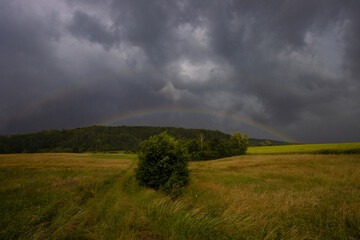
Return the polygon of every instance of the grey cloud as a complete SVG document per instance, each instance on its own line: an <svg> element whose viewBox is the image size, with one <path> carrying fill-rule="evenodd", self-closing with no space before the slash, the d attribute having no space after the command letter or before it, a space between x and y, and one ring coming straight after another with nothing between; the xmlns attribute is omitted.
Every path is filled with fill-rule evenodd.
<svg viewBox="0 0 360 240"><path fill-rule="evenodd" d="M58 71L56 59L52 47L54 42L58 41L59 35L58 20L56 16L52 14L46 15L46 19L41 19L29 13L15 2L11 1L0 1L0 31L1 35L0 40L0 102L2 103L0 107L0 125L1 124L25 104L41 93L43 89L56 87L61 84L61 79L62 73Z"/></svg>
<svg viewBox="0 0 360 240"><path fill-rule="evenodd" d="M360 75L360 48L359 44L360 38L360 18L359 14L360 8L360 3L355 0L348 10L349 14L345 16L348 21L346 29L345 40L346 43L345 48L345 62L344 64L346 69L349 69L353 77L357 78L357 81L359 81Z"/></svg>
<svg viewBox="0 0 360 240"><path fill-rule="evenodd" d="M196 26L200 24L198 13L193 11L191 5L186 1L167 1L159 0L151 1L141 0L137 1L126 0L122 1L113 1L111 15L115 25L121 28L121 34L124 38L128 42L143 49L147 56L151 64L161 67L171 62L176 60L184 54L188 52L191 47L184 39L179 39L176 32L181 25L188 24L191 26ZM196 52L190 52L190 55L196 54Z"/></svg>
<svg viewBox="0 0 360 240"><path fill-rule="evenodd" d="M116 24L118 24L122 29L122 33L124 37L128 41L134 45L138 46L146 52L149 59L158 64L163 64L163 61L166 56L166 52L170 46L168 44L168 38L171 37L171 33L168 28L169 22L169 14L171 14L161 2L157 1L150 2L148 1L114 1L112 14Z"/></svg>
<svg viewBox="0 0 360 240"><path fill-rule="evenodd" d="M163 96L172 101L176 103L177 102L181 101L182 102L189 102L196 100L196 97L187 90L185 89L179 89L175 88L172 82L168 81L164 87L159 90L159 93Z"/></svg>
<svg viewBox="0 0 360 240"><path fill-rule="evenodd" d="M39 14L26 10L22 2L0 1L0 32L4 37L0 38L0 101L0 133L17 133L52 128L76 127L94 124L115 115L125 114L135 111L163 107L194 107L230 113L254 120L303 142L359 141L359 127L355 120L360 118L359 75L360 64L359 39L359 2L354 0L287 1L281 0L257 1L248 0L240 1L135 1L131 0L111 1L66 0L67 6L53 10L56 14ZM232 132L241 130L257 137L270 136L252 127L225 119L193 114L172 113L125 120L121 124L172 125L187 127L204 127Z"/></svg>
<svg viewBox="0 0 360 240"><path fill-rule="evenodd" d="M120 39L119 36L119 30L111 26L107 26L100 22L102 21L94 16L91 16L77 9L74 14L71 22L69 25L69 29L72 34L78 38L87 40L93 43L97 43L103 46L107 49L118 43Z"/></svg>
<svg viewBox="0 0 360 240"><path fill-rule="evenodd" d="M43 101L35 108L31 111L20 117L14 116L10 118L5 127L9 132L25 131L38 131L42 129L65 127L77 127L98 124L115 115L119 115L119 112L124 114L130 112L137 108L152 108L163 103L163 98L159 97L156 91L151 91L148 86L137 81L137 79L126 75L113 75L88 84L85 86L80 86L63 92L60 96ZM23 119L27 119L26 124Z"/></svg>

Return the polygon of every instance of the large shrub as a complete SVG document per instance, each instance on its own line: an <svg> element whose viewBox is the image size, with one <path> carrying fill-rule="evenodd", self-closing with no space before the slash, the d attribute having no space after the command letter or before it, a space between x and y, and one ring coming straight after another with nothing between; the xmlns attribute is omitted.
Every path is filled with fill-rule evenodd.
<svg viewBox="0 0 360 240"><path fill-rule="evenodd" d="M176 194L177 195L181 193L181 189L186 185L189 179L188 160L186 149L183 145L165 132L151 137L142 144L139 154L139 162L136 171L136 177L140 184L156 189L160 189L168 193Z"/></svg>

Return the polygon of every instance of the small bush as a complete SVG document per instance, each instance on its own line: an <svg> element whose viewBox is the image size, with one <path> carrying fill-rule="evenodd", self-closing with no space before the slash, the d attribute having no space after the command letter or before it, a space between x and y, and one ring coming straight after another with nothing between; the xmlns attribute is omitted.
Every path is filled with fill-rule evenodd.
<svg viewBox="0 0 360 240"><path fill-rule="evenodd" d="M169 194L180 195L183 187L187 184L189 179L188 160L187 152L183 145L165 132L151 137L142 144L139 154L139 162L136 171L136 177L140 184L146 186L156 189L160 189Z"/></svg>

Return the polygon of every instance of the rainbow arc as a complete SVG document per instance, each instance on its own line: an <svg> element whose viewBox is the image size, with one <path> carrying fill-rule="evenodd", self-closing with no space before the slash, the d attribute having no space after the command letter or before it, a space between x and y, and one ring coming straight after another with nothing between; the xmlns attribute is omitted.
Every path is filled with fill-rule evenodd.
<svg viewBox="0 0 360 240"><path fill-rule="evenodd" d="M229 119L243 123L261 130L275 136L283 141L287 142L296 143L295 140L288 137L276 130L270 128L262 124L258 123L246 118L231 114L219 111L205 109L191 108L175 108L163 107L157 108L145 109L123 114L116 115L104 120L97 124L102 125L108 125L128 119L149 116L158 114L171 113L193 113L221 117Z"/></svg>

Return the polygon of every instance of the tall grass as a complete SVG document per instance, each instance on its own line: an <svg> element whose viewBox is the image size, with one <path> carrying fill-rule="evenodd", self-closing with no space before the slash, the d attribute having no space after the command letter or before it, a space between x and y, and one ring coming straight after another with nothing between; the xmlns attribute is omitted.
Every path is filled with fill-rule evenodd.
<svg viewBox="0 0 360 240"><path fill-rule="evenodd" d="M241 238L270 239L284 239L329 238L358 239L360 230L360 155L311 155L269 155L265 156L255 155L211 161L203 165L193 163L194 172L197 176L193 184L192 199L197 199L199 205L208 206L208 211L229 212L235 220L231 223L239 230L235 235ZM204 194L199 196L200 190Z"/></svg>
<svg viewBox="0 0 360 240"><path fill-rule="evenodd" d="M17 154L13 155L0 155L0 212L0 239L27 239L36 238L41 239L54 238L60 234L69 234L82 235L86 230L71 232L71 228L77 228L81 221L77 219L86 212L87 206L92 199L96 196L104 194L110 186L116 182L116 177L128 168L131 162L128 160L108 160L94 161L91 159L82 159L74 154Z"/></svg>
<svg viewBox="0 0 360 240"><path fill-rule="evenodd" d="M21 154L17 155L0 155L0 239L360 239L360 155L314 155L310 154L292 155L250 155L203 162L194 162L190 164L192 171L190 185L186 187L183 197L174 200L161 193L138 186L133 174L137 162L134 156L119 154L106 155L86 154Z"/></svg>

